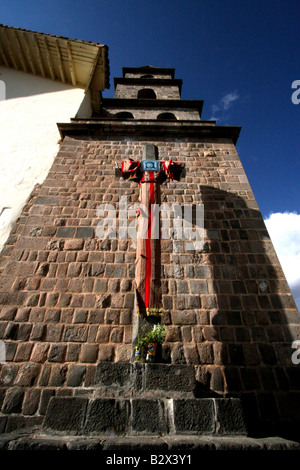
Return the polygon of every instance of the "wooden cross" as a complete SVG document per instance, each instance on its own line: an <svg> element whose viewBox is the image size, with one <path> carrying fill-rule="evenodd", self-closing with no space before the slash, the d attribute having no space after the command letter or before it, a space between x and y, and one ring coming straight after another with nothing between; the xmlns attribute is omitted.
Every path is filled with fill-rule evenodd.
<svg viewBox="0 0 300 470"><path fill-rule="evenodd" d="M145 145L143 149L143 156L141 161L134 161L130 159L123 161L121 167L117 167L115 171L116 176L122 177L127 180L131 180L137 182L140 187L140 192L139 199L141 206L138 215L137 248L135 270L135 292L136 310L137 316L146 318L151 322L151 317L160 317L162 313L161 263L160 228L159 211L154 210L155 205L161 205L160 185L168 179L174 180L179 180L183 173L184 168L184 164L168 161L158 161L158 148L154 145ZM138 330L140 330L140 325L145 322L139 322ZM159 233L158 237L154 235Z"/></svg>

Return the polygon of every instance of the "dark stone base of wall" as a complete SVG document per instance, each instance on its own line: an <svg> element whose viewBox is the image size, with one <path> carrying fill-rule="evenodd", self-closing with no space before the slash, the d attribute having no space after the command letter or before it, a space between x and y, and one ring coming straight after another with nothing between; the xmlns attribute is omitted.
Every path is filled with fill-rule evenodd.
<svg viewBox="0 0 300 470"><path fill-rule="evenodd" d="M89 387L74 387L67 389L62 388L57 395L52 389L44 398L43 410L31 415L20 412L17 399L22 392L22 387L12 388L12 392L9 396L11 400L0 417L0 434L11 433L36 427L44 433L54 435L94 437L111 435L120 436L182 436L246 436L253 438L264 438L270 436L277 436L294 441L299 441L299 423L296 416L289 420L276 420L272 411L271 402L265 402L264 410L265 416L259 416L253 396L223 396L209 391L199 390L199 385L195 377L194 365L184 364L164 364L120 363L102 362L97 365L95 374Z"/></svg>
<svg viewBox="0 0 300 470"><path fill-rule="evenodd" d="M97 451L98 463L107 463L107 458L115 458L124 455L131 455L148 464L158 464L157 458L161 458L160 463L167 463L167 455L176 454L186 459L184 463L195 463L199 452L202 458L205 451L217 451L223 458L228 456L227 451L252 451L247 454L247 459L252 457L261 462L261 457L270 458L271 451L275 451L276 459L279 455L277 451L300 451L300 444L296 442L277 437L255 439L244 436L176 436L99 436L95 437L77 436L62 436L48 435L39 431L24 432L0 435L0 451L21 450L54 451L58 450L69 451ZM232 452L228 455L232 460ZM113 452L119 452L115 457ZM171 463L176 463L176 460L171 460ZM133 462L123 461L128 464Z"/></svg>
<svg viewBox="0 0 300 470"><path fill-rule="evenodd" d="M106 398L52 397L49 403L43 426L44 431L49 433L65 433L73 435L126 435L130 436L139 435L204 435L246 435L247 431L239 399L216 399L212 398L202 399L140 399Z"/></svg>
<svg viewBox="0 0 300 470"><path fill-rule="evenodd" d="M61 432L70 434L97 435L113 434L118 435L174 435L178 434L199 435L203 434L228 435L246 435L247 431L240 400L235 398L196 398L196 383L193 365L144 364L136 362L134 363L100 363L97 368L93 391L89 396L63 397L52 397L49 402L43 425L43 429L48 432Z"/></svg>

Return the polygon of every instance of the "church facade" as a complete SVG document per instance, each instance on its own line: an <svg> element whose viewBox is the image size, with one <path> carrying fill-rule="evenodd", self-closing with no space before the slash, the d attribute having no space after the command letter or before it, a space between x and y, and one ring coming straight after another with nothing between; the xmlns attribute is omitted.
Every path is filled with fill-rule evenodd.
<svg viewBox="0 0 300 470"><path fill-rule="evenodd" d="M116 176L116 168L120 169L123 161L155 160L183 165L185 170L180 180L169 178L160 187L160 203L191 208L193 229L201 228L202 237L199 244L182 236L175 237L176 216L170 215L170 225L165 236L159 235L159 284L161 304L159 322L166 326L166 334L157 363L176 374L183 366L193 370L196 386L194 393L196 398L218 397L240 399L250 434L265 435L273 434L292 435L300 419L299 367L292 362L292 343L299 338L299 314L235 147L240 131L239 127L217 126L215 122L201 120L202 100L181 100L182 81L175 78L175 70L146 66L135 68L123 68L123 77L115 79L115 97L101 100L100 107L87 118L77 117L58 125L62 141L60 149L44 182L32 192L2 251L0 270L1 336L6 348L6 362L2 364L0 379L1 406L0 424L2 431L9 432L21 425L42 424L49 404L59 397L70 398L99 396L99 368L132 364L134 347L141 324L151 324L151 315L138 319L136 295L137 240L127 232L121 236L125 200L128 209L126 226L134 227L141 189L136 181ZM201 220L195 219L196 207L201 208ZM105 234L101 231L104 219L107 226Z"/></svg>

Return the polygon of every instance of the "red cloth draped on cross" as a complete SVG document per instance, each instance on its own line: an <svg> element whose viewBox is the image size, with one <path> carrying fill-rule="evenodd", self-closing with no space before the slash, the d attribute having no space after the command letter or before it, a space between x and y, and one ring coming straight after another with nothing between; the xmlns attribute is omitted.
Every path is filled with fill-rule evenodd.
<svg viewBox="0 0 300 470"><path fill-rule="evenodd" d="M157 162L159 166L157 171L145 171L142 167L141 162L128 159L123 161L120 171L124 179L137 182L140 186L140 201L141 205L137 213L138 219L137 244L135 279L136 309L138 315L147 316L162 316L161 264L160 233L159 211L155 210L155 205L160 205L160 185L167 180L180 180L184 165L171 160L167 161Z"/></svg>

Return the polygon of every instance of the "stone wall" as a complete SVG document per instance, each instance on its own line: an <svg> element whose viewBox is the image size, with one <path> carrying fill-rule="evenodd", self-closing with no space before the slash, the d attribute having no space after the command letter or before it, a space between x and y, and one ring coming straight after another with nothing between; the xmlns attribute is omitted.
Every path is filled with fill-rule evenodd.
<svg viewBox="0 0 300 470"><path fill-rule="evenodd" d="M199 111L195 110L175 109L170 108L170 109L165 108L163 112L169 112L174 114L178 120L187 120L200 121ZM161 109L154 109L128 108L128 111L133 114L134 119L157 119L157 116L162 113ZM110 109L108 106L106 109L111 113L109 118L113 118L113 115L119 112L123 112L125 110L122 108L116 108Z"/></svg>
<svg viewBox="0 0 300 470"><path fill-rule="evenodd" d="M130 362L132 354L132 327L134 304L133 286L135 254L135 240L118 238L102 240L97 236L97 226L101 218L96 208L107 202L118 209L119 197L126 196L129 205L138 202L139 185L114 178L114 164L126 158L141 159L144 144L154 143L158 148L160 159L171 159L186 163L186 177L180 182L164 183L161 189L163 202L185 204L204 204L205 243L199 251L187 251L185 241L162 240L163 321L167 327L167 336L162 351L161 362L194 365L199 395L240 396L249 418L266 424L280 421L299 420L299 366L293 365L291 343L299 337L300 326L298 313L235 148L230 140L180 139L107 138L101 137L66 137L45 182L35 188L13 230L1 255L0 274L0 337L6 344L7 362L1 365L0 388L1 419L0 429L12 430L22 415L30 424L42 421L50 396L71 396L89 393L94 383L94 376L98 362Z"/></svg>
<svg viewBox="0 0 300 470"><path fill-rule="evenodd" d="M154 90L157 99L162 99L160 100L169 99L180 99L180 95L179 91L178 86L166 85L164 86L160 85L154 86L156 85L143 85L145 86L139 85L121 84L117 84L115 92L114 98L129 98L136 99L139 90L146 89L150 89Z"/></svg>
<svg viewBox="0 0 300 470"><path fill-rule="evenodd" d="M132 73L125 73L124 78L141 78L146 75L148 75L147 71L142 72L144 73L136 73L138 72ZM156 73L151 77L154 79L172 79L172 75L170 74L160 74ZM149 72L150 76L153 72L153 70Z"/></svg>

